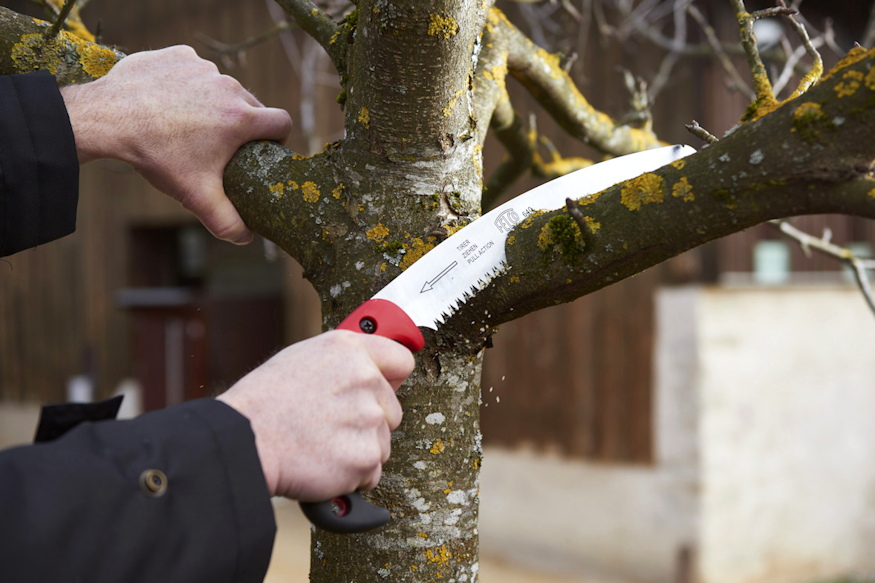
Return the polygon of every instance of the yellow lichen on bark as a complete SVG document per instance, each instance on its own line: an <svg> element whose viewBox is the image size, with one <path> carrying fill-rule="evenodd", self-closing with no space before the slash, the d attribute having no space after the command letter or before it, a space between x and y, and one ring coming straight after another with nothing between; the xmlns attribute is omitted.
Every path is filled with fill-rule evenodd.
<svg viewBox="0 0 875 583"><path fill-rule="evenodd" d="M866 87L869 91L875 91L875 67L869 70L864 79L864 83Z"/></svg>
<svg viewBox="0 0 875 583"><path fill-rule="evenodd" d="M664 199L664 180L661 176L650 173L646 173L628 182L621 190L621 203L630 210L635 211L639 210L644 205L654 203L661 203Z"/></svg>
<svg viewBox="0 0 875 583"><path fill-rule="evenodd" d="M686 176L681 178L679 181L672 186L672 191L671 193L674 198L680 198L685 202L690 202L695 200L693 189Z"/></svg>
<svg viewBox="0 0 875 583"><path fill-rule="evenodd" d="M116 55L112 50L100 45L94 44L87 44L79 50L81 64L84 71L89 75L95 78L101 77L107 74L112 67L117 63L118 59Z"/></svg>
<svg viewBox="0 0 875 583"><path fill-rule="evenodd" d="M592 217L588 216L584 216L584 219L591 233L596 233L601 227L601 223Z"/></svg>
<svg viewBox="0 0 875 583"><path fill-rule="evenodd" d="M834 88L836 95L840 98L853 96L860 87L864 79L864 75L861 71L851 70L842 74L842 80Z"/></svg>
<svg viewBox="0 0 875 583"><path fill-rule="evenodd" d="M856 46L851 49L821 80L821 82L828 79L842 70L862 60L871 54L875 53L875 49L867 50L860 46Z"/></svg>
<svg viewBox="0 0 875 583"><path fill-rule="evenodd" d="M271 194L273 194L277 198L282 198L283 196L285 185L281 182L280 182L273 185L269 186L269 190Z"/></svg>
<svg viewBox="0 0 875 583"><path fill-rule="evenodd" d="M503 84L506 78L508 72L507 63L502 64L497 64L483 70L482 73L483 77L491 81L501 84Z"/></svg>
<svg viewBox="0 0 875 583"><path fill-rule="evenodd" d="M414 238L410 245L404 244L405 254L398 266L404 271L435 246L433 242L427 242L420 238Z"/></svg>
<svg viewBox="0 0 875 583"><path fill-rule="evenodd" d="M443 109L442 113L444 117L451 117L453 111L459 101L459 98L465 93L465 89L458 89L453 98L449 102L447 106Z"/></svg>
<svg viewBox="0 0 875 583"><path fill-rule="evenodd" d="M362 123L365 128L369 128L370 118L369 110L363 106L359 113L358 117L358 121Z"/></svg>
<svg viewBox="0 0 875 583"><path fill-rule="evenodd" d="M79 63L85 73L94 78L103 77L116 63L119 57L114 51L106 47L91 43L84 39L62 30L57 37L46 39L42 33L34 33L23 35L18 43L14 43L10 55L17 69L24 72L44 69L57 76L59 66L65 62L69 55L76 55ZM43 21L35 20L42 25L47 25Z"/></svg>
<svg viewBox="0 0 875 583"><path fill-rule="evenodd" d="M389 233L389 229L384 226L379 222L376 226L366 232L367 239L377 242L382 242Z"/></svg>
<svg viewBox="0 0 875 583"><path fill-rule="evenodd" d="M450 16L443 16L436 14L429 14L429 20L428 35L438 37L446 40L456 35L459 30L459 26L456 20Z"/></svg>
<svg viewBox="0 0 875 583"><path fill-rule="evenodd" d="M321 195L320 191L315 183L311 181L307 181L301 185L301 189L303 193L303 198L305 202L312 203L317 203Z"/></svg>
<svg viewBox="0 0 875 583"><path fill-rule="evenodd" d="M441 564L447 562L452 556L445 546L442 546L434 550L430 549L426 549L426 558L429 563L436 563Z"/></svg>

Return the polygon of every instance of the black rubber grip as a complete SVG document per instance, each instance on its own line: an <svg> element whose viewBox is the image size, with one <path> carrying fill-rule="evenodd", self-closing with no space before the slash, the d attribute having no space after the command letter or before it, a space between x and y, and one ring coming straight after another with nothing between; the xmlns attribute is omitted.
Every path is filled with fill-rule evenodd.
<svg viewBox="0 0 875 583"><path fill-rule="evenodd" d="M314 503L302 502L300 504L302 510L306 517L316 526L326 531L345 534L363 532L374 529L387 523L392 517L387 509L369 503L358 493L351 493L326 501Z"/></svg>

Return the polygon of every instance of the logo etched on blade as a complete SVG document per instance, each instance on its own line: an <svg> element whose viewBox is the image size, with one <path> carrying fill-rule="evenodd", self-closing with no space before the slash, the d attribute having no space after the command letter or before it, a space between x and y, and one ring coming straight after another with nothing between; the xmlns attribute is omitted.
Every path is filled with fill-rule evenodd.
<svg viewBox="0 0 875 583"><path fill-rule="evenodd" d="M495 218L494 223L495 227L502 233L508 232L521 220L519 215L512 207L502 212Z"/></svg>

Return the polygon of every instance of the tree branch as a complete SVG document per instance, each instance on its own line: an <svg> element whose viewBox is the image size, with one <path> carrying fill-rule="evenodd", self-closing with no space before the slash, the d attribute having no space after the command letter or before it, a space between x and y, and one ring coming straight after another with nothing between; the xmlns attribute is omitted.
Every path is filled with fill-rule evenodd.
<svg viewBox="0 0 875 583"><path fill-rule="evenodd" d="M607 115L594 109L580 92L566 71L562 68L558 56L550 54L538 47L524 35L496 8L490 12L490 24L501 30L508 40L508 65L510 74L524 85L547 112L571 135L607 154L619 155L658 146L663 144L652 132L618 124Z"/></svg>
<svg viewBox="0 0 875 583"><path fill-rule="evenodd" d="M65 23L71 11L76 3L76 0L66 0L58 12L56 19L49 30L46 30L45 37L48 41L56 37Z"/></svg>
<svg viewBox="0 0 875 583"><path fill-rule="evenodd" d="M276 0L290 18L294 19L299 26L320 44L329 55L335 67L343 77L346 73L347 38L341 38L344 34L349 35L354 34L356 24L355 19L348 17L339 25L309 0Z"/></svg>
<svg viewBox="0 0 875 583"><path fill-rule="evenodd" d="M47 13L55 16L52 32L46 35L47 39L57 36L59 30L63 27L73 34L89 42L95 42L95 36L87 29L82 20L80 14L81 9L87 5L88 0L54 0L38 0L38 3L43 5L47 9Z"/></svg>
<svg viewBox="0 0 875 583"><path fill-rule="evenodd" d="M283 20L264 32L250 37L239 43L225 43L209 37L198 32L193 33L195 37L221 59L225 65L230 68L233 63L231 59L231 55L235 55L238 61L242 61L242 55L250 48L257 46L274 38L283 32L292 28L288 21Z"/></svg>
<svg viewBox="0 0 875 583"><path fill-rule="evenodd" d="M86 40L69 32L62 30L52 38L45 38L45 33L52 28L49 23L20 15L4 7L0 7L0 28L5 32L0 37L0 54L10 56L0 60L0 74L23 73L41 69L48 70L56 77L60 85L89 82L106 74L117 61L125 56L121 52Z"/></svg>
<svg viewBox="0 0 875 583"><path fill-rule="evenodd" d="M626 182L576 202L592 232L584 235L582 257L572 261L548 244L556 217L567 212L563 209L534 215L515 228L507 245L508 269L455 314L445 325L454 330L474 321L485 330L538 309L577 298L631 276L687 250L770 219L809 214L838 213L875 219L875 142L871 138L875 125L875 110L869 105L875 95L875 51L856 50L806 93L691 156L659 170Z"/></svg>

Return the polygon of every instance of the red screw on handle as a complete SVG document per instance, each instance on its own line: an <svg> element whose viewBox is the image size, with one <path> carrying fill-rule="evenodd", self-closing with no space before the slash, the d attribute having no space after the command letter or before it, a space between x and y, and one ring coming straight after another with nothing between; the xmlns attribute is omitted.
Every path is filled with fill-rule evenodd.
<svg viewBox="0 0 875 583"><path fill-rule="evenodd" d="M339 533L351 533L367 531L383 525L391 519L389 511L366 501L356 492L334 498L330 500L316 503L300 503L303 512L313 524L327 531ZM379 299L372 299L363 303L344 319L337 328L365 334L374 334L392 339L402 344L412 352L417 352L424 347L424 338L416 325L402 309L390 301Z"/></svg>

